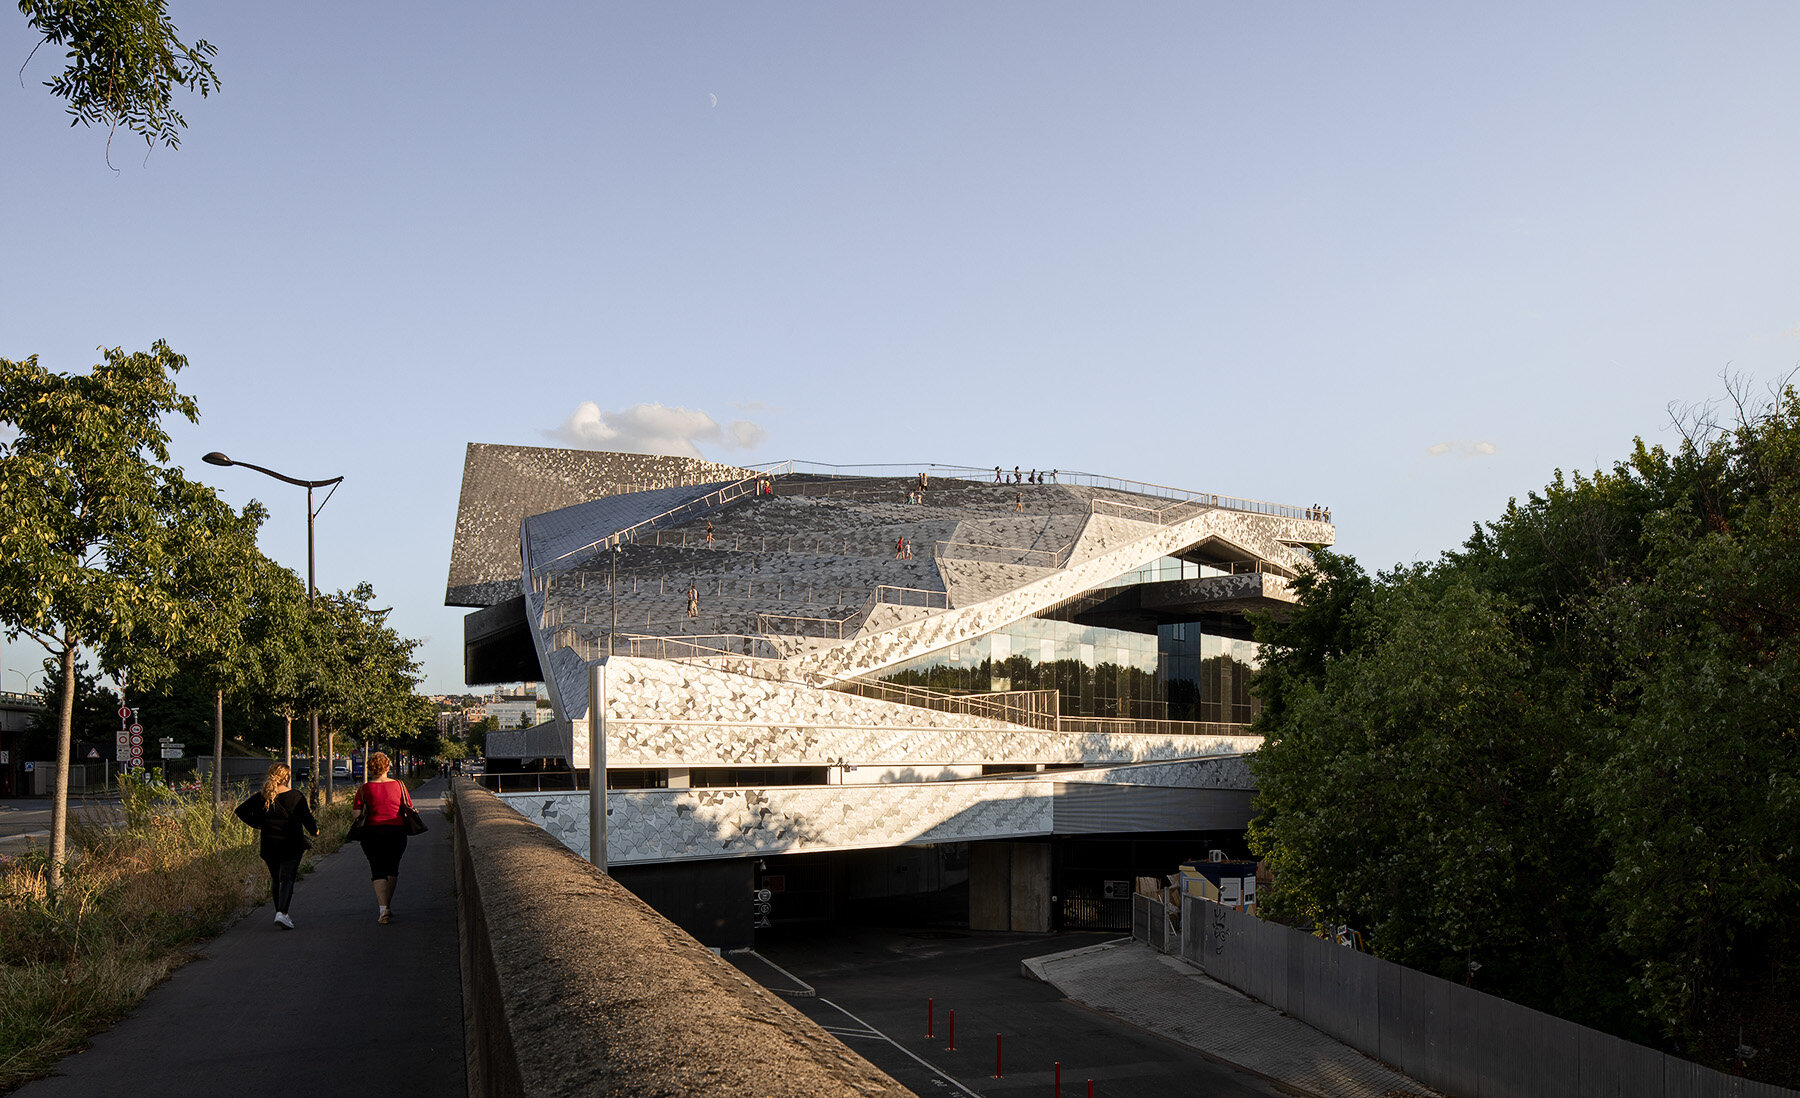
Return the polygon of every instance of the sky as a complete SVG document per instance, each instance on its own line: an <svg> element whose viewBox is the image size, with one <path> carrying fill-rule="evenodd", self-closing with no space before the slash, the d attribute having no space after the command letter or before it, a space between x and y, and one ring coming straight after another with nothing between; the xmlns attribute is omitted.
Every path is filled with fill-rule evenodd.
<svg viewBox="0 0 1800 1098"><path fill-rule="evenodd" d="M305 479L346 478L317 521L318 583L329 589L371 581L395 628L418 639L428 692L460 692L462 614L442 604L464 453L469 442L683 452L729 462L933 463L1073 469L1334 511L1339 546L1372 570L1432 559L1561 470L1608 468L1639 438L1671 444L1670 408L1723 396L1722 372L1770 383L1800 363L1799 6L1788 3L1002 3L234 3L169 0L180 34L216 44L220 91L177 103L189 122L175 151L77 126L43 85L60 67L13 12L0 12L0 116L0 356L86 372L103 346L139 350L162 338L191 360L179 383L201 406L199 425L173 424L174 460L234 505L265 501L264 552L305 571L304 490L198 460L213 449ZM0 648L0 685L17 690L41 658L20 641Z"/></svg>

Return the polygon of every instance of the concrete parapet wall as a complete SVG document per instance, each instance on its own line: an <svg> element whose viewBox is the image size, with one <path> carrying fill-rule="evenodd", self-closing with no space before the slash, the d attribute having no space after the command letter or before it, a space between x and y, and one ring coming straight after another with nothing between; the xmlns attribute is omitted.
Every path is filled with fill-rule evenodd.
<svg viewBox="0 0 1800 1098"><path fill-rule="evenodd" d="M606 1093L652 1096L747 1094L817 1098L879 1095L900 1098L910 1093L806 1018L715 956L641 901L474 783L460 779L455 782L457 877L471 1095L551 1096Z"/></svg>

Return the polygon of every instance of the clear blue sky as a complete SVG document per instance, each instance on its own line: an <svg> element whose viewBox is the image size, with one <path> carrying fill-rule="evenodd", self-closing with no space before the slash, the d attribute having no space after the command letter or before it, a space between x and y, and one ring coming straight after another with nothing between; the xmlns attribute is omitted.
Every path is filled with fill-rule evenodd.
<svg viewBox="0 0 1800 1098"><path fill-rule="evenodd" d="M588 401L637 439L649 404L700 412L697 450L719 460L930 461L1074 468L1334 510L1342 546L1372 568L1433 557L1562 468L1610 466L1636 435L1667 442L1667 404L1719 396L1721 369L1771 380L1800 362L1799 7L1789 3L1140 3L243 4L171 1L177 26L218 45L219 95L181 101L190 126L175 153L117 138L108 168L102 132L73 128L41 83L58 69L48 52L1 85L0 355L84 371L101 345L139 349L162 337L193 361L181 379L204 418L176 431L177 460L233 502L267 501L266 552L304 570L301 490L198 461L213 448L302 477L347 476L317 527L321 585L372 581L400 630L422 638L428 690L461 689L461 611L441 606L465 443L543 444ZM0 60L10 78L32 48L20 16L0 11ZM38 657L12 644L5 667L35 666Z"/></svg>

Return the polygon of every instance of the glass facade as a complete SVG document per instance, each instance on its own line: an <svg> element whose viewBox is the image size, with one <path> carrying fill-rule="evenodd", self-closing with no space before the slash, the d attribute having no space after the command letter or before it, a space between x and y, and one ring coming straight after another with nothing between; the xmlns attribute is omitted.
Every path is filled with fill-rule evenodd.
<svg viewBox="0 0 1800 1098"><path fill-rule="evenodd" d="M1241 623L1224 620L1165 623L1149 633L1085 624L1067 619L1087 598L1014 623L983 636L884 670L877 677L884 681L954 693L1057 689L1063 715L1248 724L1260 707L1249 691L1249 679L1258 664L1256 646ZM1109 589L1147 582L1221 574L1219 570L1167 557L1101 585Z"/></svg>

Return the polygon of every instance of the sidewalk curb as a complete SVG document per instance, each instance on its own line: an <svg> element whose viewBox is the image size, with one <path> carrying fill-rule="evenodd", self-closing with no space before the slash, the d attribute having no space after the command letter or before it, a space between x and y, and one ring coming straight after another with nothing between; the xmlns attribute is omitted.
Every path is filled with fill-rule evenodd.
<svg viewBox="0 0 1800 1098"><path fill-rule="evenodd" d="M1132 942L1132 938L1120 938L1081 948L1021 960L1021 975L1039 982L1047 984L1067 996L1066 990L1044 973L1044 966L1050 963L1094 953L1110 950L1120 945Z"/></svg>

